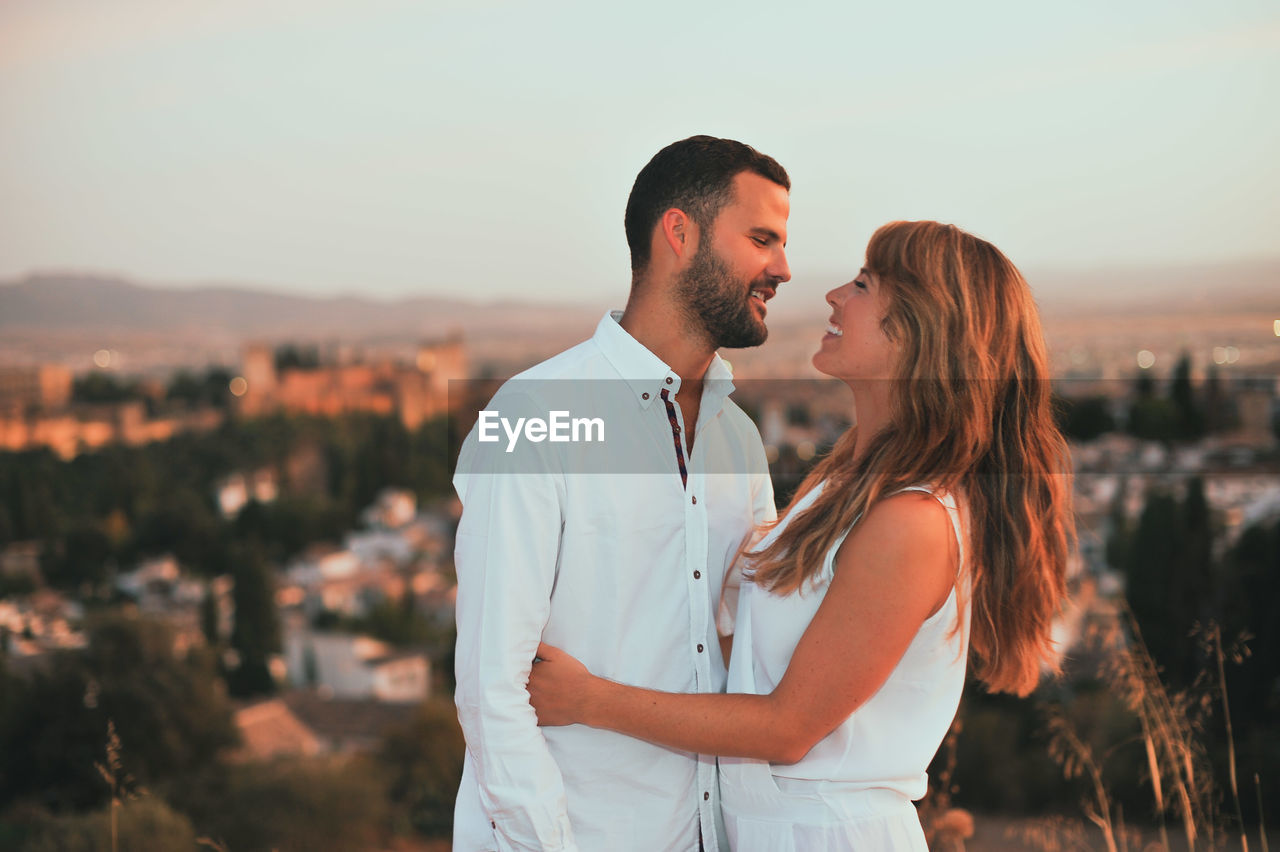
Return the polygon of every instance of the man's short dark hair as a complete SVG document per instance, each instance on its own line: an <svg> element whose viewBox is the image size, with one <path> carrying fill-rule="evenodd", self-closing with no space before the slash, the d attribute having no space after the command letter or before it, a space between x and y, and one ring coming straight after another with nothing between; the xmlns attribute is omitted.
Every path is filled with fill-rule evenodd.
<svg viewBox="0 0 1280 852"><path fill-rule="evenodd" d="M790 179L785 169L772 158L745 144L733 140L697 135L671 144L659 151L639 173L632 187L625 212L625 226L633 273L643 271L649 264L652 232L663 213L672 208L682 209L702 229L707 229L714 221L719 212L732 198L733 179L742 172L756 173L790 191Z"/></svg>

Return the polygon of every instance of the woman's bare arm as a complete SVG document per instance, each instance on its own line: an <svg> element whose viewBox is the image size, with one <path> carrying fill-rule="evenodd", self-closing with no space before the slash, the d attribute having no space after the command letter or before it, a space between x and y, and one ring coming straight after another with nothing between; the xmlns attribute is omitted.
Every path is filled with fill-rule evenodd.
<svg viewBox="0 0 1280 852"><path fill-rule="evenodd" d="M824 600L798 644L784 678L770 695L667 693L624 685L590 675L573 657L543 645L529 682L531 701L543 725L583 724L612 730L686 751L763 759L779 763L795 763L879 689L896 666L925 619L942 607L956 579L958 552L947 511L930 495L911 492L889 498L872 509L845 541L837 555L835 575Z"/></svg>

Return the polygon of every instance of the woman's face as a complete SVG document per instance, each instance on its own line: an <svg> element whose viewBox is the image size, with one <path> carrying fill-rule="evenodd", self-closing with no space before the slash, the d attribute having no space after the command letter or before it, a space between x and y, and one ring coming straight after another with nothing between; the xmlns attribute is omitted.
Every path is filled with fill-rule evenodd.
<svg viewBox="0 0 1280 852"><path fill-rule="evenodd" d="M819 349L812 358L813 365L824 374L846 381L885 380L893 378L898 354L898 346L886 336L882 324L888 307L887 298L876 276L864 268L854 280L827 293L826 300L834 310Z"/></svg>

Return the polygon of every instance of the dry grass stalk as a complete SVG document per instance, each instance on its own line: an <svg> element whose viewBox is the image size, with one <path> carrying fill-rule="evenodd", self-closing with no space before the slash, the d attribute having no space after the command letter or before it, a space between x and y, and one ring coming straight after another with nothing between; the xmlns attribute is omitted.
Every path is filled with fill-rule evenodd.
<svg viewBox="0 0 1280 852"><path fill-rule="evenodd" d="M1181 818L1188 849L1195 850L1202 830L1209 848L1214 844L1212 814L1212 779L1207 767L1207 755L1197 739L1197 726L1191 718L1192 703L1185 693L1170 693L1161 681L1158 671L1143 642L1136 620L1126 607L1124 612L1128 630L1113 630L1108 638L1109 652L1103 665L1103 676L1139 720L1146 749L1158 813L1162 816L1162 841L1167 849L1168 841L1163 825L1163 816L1171 804Z"/></svg>
<svg viewBox="0 0 1280 852"><path fill-rule="evenodd" d="M1080 821L1060 816L1052 816L1024 822L1006 829L1006 836L1020 841L1026 845L1044 852L1089 852L1092 848L1083 825Z"/></svg>
<svg viewBox="0 0 1280 852"><path fill-rule="evenodd" d="M111 848L113 852L118 852L118 813L124 802L136 798L138 794L133 790L134 778L123 771L121 756L121 744L113 719L108 719L108 735L106 745L106 764L94 763L95 767L111 789L110 814Z"/></svg>
<svg viewBox="0 0 1280 852"><path fill-rule="evenodd" d="M1248 852L1248 843L1238 789L1234 737L1225 677L1225 653L1222 644L1220 625L1212 622L1205 632L1209 645L1217 666L1218 682L1228 746L1228 775L1237 821L1241 833L1240 838L1242 852ZM1242 636L1232 647L1233 662L1239 664L1248 653L1246 642L1249 636ZM1267 843L1263 834L1263 844Z"/></svg>
<svg viewBox="0 0 1280 852"><path fill-rule="evenodd" d="M1062 767L1065 778L1071 780L1086 774L1092 786L1093 800L1082 800L1082 808L1087 818L1102 830L1108 852L1119 852L1111 813L1110 798L1103 782L1100 763L1094 759L1092 749L1080 738L1071 722L1058 707L1050 707L1048 719L1048 728L1050 735L1049 751L1051 757Z"/></svg>
<svg viewBox="0 0 1280 852"><path fill-rule="evenodd" d="M1169 844L1164 816L1166 809L1163 793L1163 786L1161 782L1161 774L1155 744L1152 737L1144 735L1143 739L1148 761L1148 768L1151 779L1159 820L1160 839L1164 849L1168 850Z"/></svg>
<svg viewBox="0 0 1280 852"><path fill-rule="evenodd" d="M1255 789L1257 800L1259 820L1260 848L1262 852L1269 852L1269 846L1267 835L1259 774L1255 772L1254 777Z"/></svg>

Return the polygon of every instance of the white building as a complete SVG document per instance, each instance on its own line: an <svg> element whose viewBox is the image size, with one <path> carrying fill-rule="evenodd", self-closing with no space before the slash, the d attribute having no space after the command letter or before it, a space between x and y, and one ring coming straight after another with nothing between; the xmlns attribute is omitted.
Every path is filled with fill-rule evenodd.
<svg viewBox="0 0 1280 852"><path fill-rule="evenodd" d="M370 528L398 529L412 522L416 515L417 503L415 494L411 490L395 488L387 488L378 493L374 503L362 512L362 519Z"/></svg>
<svg viewBox="0 0 1280 852"><path fill-rule="evenodd" d="M421 652L398 652L390 645L370 637L317 631L298 627L286 629L284 647L289 683L299 687L313 687L337 699L371 699L393 703L419 702L428 698L430 683L430 664Z"/></svg>

